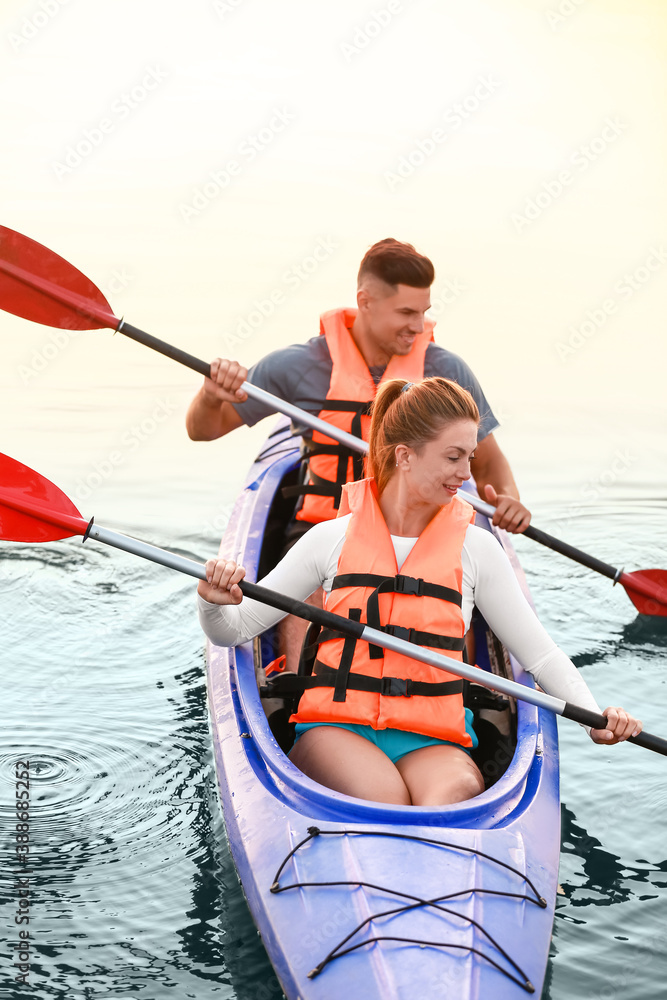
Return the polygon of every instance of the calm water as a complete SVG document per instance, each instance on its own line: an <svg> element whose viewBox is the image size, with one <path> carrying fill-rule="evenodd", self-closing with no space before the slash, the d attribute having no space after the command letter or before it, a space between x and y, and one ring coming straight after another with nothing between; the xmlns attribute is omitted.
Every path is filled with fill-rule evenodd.
<svg viewBox="0 0 667 1000"><path fill-rule="evenodd" d="M54 249L96 281L119 316L205 359L229 352L248 365L271 349L313 336L321 310L353 304L358 263L371 243L390 235L413 243L437 265L433 297L437 340L470 362L502 423L500 438L538 525L619 567L667 567L665 425L666 198L664 2L469 0L290 2L288 18L275 0L216 0L188 5L172 0L97 0L96 4L5 0L0 11L3 213L0 222ZM273 1000L281 994L244 904L225 843L208 728L203 651L190 580L111 549L70 541L40 547L0 544L0 998ZM240 431L228 441L196 446L186 439L182 416L198 381L176 365L109 333L58 333L0 313L0 448L59 484L88 518L202 559L215 552L237 490L269 427ZM667 787L664 759L635 748L596 749L576 725L561 724L563 833L559 899L544 997L550 1000L636 1000L664 996L667 979ZM583 672L601 704L627 704L651 731L667 735L666 619L639 620L623 590L524 539L516 543L541 619ZM12 986L9 954L20 930L10 853L17 760L30 760L32 889L29 987Z"/></svg>
<svg viewBox="0 0 667 1000"><path fill-rule="evenodd" d="M3 941L18 942L15 918L17 899L9 857L16 761L30 760L31 804L31 996L159 1000L167 996L261 1000L281 994L248 913L226 847L214 773L207 714L203 642L194 613L194 585L190 580L109 548L71 540L41 547L3 544L0 550L0 581L3 616L2 671L3 726L0 741L3 894L0 909ZM634 747L604 750L593 747L578 726L561 723L563 824L559 902L544 997L556 1000L651 997L667 976L665 917L667 913L667 787L663 759ZM633 707L653 732L665 733L667 619L638 619L624 591L523 539L518 546L543 621L583 671L602 704L621 702ZM148 467L114 495L110 482L79 502L83 513L109 525L101 505L109 507L113 525L200 558L211 552L259 431L214 447L231 461L185 503L186 487L175 472L158 490ZM644 482L579 508L544 495L536 506L535 522L612 562L634 568L665 564L665 504L657 484ZM86 467L79 455L64 463L61 484L73 493L84 489L72 470ZM24 997L29 991L10 985L6 944L2 960L2 998ZM89 420L100 432L109 414L89 412ZM159 496L160 526L149 502ZM175 460L194 445L175 448Z"/></svg>

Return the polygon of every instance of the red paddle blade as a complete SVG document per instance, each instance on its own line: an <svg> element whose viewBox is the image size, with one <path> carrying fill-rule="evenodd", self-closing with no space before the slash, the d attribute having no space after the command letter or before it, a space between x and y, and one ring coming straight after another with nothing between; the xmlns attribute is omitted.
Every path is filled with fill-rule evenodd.
<svg viewBox="0 0 667 1000"><path fill-rule="evenodd" d="M618 582L624 586L632 602L641 614L656 616L667 616L667 570L661 569L649 569L628 573L621 574Z"/></svg>
<svg viewBox="0 0 667 1000"><path fill-rule="evenodd" d="M37 323L73 330L83 330L107 327L116 328L119 322L101 291L84 275L67 261L42 245L6 227L0 227L0 309Z"/></svg>
<svg viewBox="0 0 667 1000"><path fill-rule="evenodd" d="M4 454L0 454L0 539L27 542L43 542L70 537L75 534L85 534L88 525L70 499L54 484L33 470Z"/></svg>

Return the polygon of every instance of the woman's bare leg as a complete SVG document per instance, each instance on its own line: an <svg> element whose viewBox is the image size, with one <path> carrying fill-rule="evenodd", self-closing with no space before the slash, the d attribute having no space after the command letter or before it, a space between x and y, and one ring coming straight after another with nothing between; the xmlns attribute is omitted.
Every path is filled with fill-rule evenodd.
<svg viewBox="0 0 667 1000"><path fill-rule="evenodd" d="M456 747L433 745L410 752L398 760L395 766L400 773L407 787L412 804L423 806L434 806L445 805L467 800L481 793L484 789L484 781L481 773L472 759L465 751Z"/></svg>
<svg viewBox="0 0 667 1000"><path fill-rule="evenodd" d="M307 776L327 787L342 793L364 799L394 804L409 805L411 801L406 785L397 768L385 753L367 739L351 731L329 726L319 726L304 732L289 754L290 760Z"/></svg>

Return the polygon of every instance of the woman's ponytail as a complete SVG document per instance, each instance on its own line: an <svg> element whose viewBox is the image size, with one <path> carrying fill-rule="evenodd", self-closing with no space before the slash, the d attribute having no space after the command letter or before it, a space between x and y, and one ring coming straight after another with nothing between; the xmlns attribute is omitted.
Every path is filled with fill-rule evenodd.
<svg viewBox="0 0 667 1000"><path fill-rule="evenodd" d="M395 449L398 444L404 444L416 450L437 436L446 424L459 420L471 420L479 424L479 412L473 397L455 382L439 377L432 377L413 384L403 379L388 380L379 387L371 412L371 423L369 437L368 471L375 480L381 494L384 490L395 469Z"/></svg>
<svg viewBox="0 0 667 1000"><path fill-rule="evenodd" d="M389 408L398 398L409 384L406 380L394 379L380 385L371 412L371 422L369 434L369 444L368 467L369 473L375 480L381 493L384 489L391 475L391 465L395 462L394 455L394 446L386 441L385 417Z"/></svg>

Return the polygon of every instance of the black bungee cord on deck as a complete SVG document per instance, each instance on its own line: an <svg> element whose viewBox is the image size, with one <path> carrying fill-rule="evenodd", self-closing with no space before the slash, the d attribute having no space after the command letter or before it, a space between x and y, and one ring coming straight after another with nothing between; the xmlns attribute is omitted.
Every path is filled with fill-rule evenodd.
<svg viewBox="0 0 667 1000"><path fill-rule="evenodd" d="M286 454L295 450L295 444L288 444L295 439L301 437L301 431L297 430L292 430L278 441L265 444L264 448L254 460L256 464L268 458L273 458L284 453ZM270 442L273 437L285 434L286 427L280 426L267 436L267 442ZM286 448L281 446L287 445Z"/></svg>
<svg viewBox="0 0 667 1000"><path fill-rule="evenodd" d="M478 955L527 992L534 993L535 988L521 968L483 926L472 918L455 910L439 905L445 901L473 893L510 897L546 908L547 903L528 876L512 866L478 849L439 840L412 835L374 830L323 830L312 826L308 828L308 835L291 850L279 866L270 891L275 894L296 888L349 886L362 887L411 900L410 903L373 914L365 919L337 944L321 962L307 975L314 979L329 963L366 945L383 941L392 941L416 945L459 949ZM461 890L429 899L424 899L386 887L358 880L350 881L302 882L281 886L278 880L289 860L304 846L319 835L349 836L377 836L408 840L461 851L476 855L510 871L526 883L534 895L479 888ZM426 940L392 936L376 936L357 943L347 948L342 947L368 924L382 917L390 916L429 905L435 909L467 921L485 936L521 978L519 978L491 957L475 947L449 942Z"/></svg>

